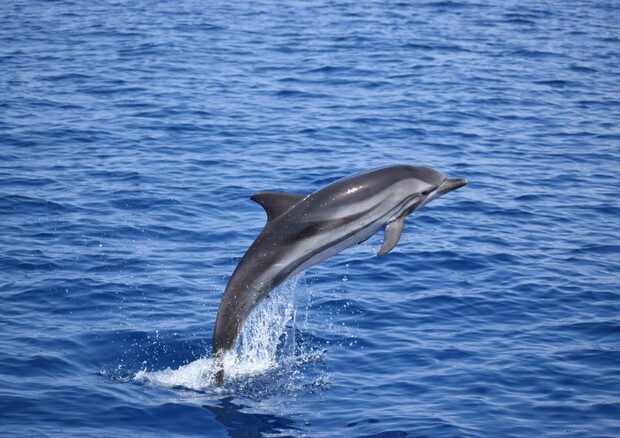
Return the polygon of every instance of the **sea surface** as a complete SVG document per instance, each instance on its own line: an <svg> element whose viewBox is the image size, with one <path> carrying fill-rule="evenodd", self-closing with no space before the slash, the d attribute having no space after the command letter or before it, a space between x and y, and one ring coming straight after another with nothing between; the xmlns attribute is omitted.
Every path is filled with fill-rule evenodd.
<svg viewBox="0 0 620 438"><path fill-rule="evenodd" d="M6 0L0 3L0 436L393 437L620 437L620 4L614 0L526 1L338 1L226 1ZM470 183L409 216L400 242L387 256L377 257L382 232L285 283L252 314L231 357L230 376L222 388L212 387L211 341L217 309L230 274L267 219L263 209L248 198L255 192L269 190L307 194L347 175L391 164L425 165Z"/></svg>

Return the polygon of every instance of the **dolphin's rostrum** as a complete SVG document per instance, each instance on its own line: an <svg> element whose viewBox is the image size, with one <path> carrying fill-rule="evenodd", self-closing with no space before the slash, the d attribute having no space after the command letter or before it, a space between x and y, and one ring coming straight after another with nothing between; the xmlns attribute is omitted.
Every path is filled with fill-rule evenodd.
<svg viewBox="0 0 620 438"><path fill-rule="evenodd" d="M308 268L355 244L363 242L385 226L384 240L377 255L384 255L394 248L400 237L406 216L429 201L467 184L465 179L449 179L431 168L397 165L380 168L351 176L337 181L309 195L301 195L271 192L256 193L251 199L262 205L267 213L267 223L241 260L231 277L220 303L213 336L213 350L216 369L214 383L219 386L224 379L223 357L232 347L246 318L256 305L287 278Z"/></svg>

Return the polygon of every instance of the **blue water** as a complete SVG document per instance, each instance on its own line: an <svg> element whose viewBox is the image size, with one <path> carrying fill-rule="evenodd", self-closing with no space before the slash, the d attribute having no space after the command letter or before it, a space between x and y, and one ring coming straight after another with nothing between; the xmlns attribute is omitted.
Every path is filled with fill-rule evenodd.
<svg viewBox="0 0 620 438"><path fill-rule="evenodd" d="M620 436L620 95L620 8L615 1L311 1L43 1L7 0L0 9L0 436L337 436L426 437ZM287 282L250 320L230 378L221 390L209 384L212 333L218 304L232 270L265 222L264 211L248 197L261 189L309 193L341 177L387 164L428 165L451 177L468 179L471 183L409 216L400 244L385 257L376 257L382 233Z"/></svg>

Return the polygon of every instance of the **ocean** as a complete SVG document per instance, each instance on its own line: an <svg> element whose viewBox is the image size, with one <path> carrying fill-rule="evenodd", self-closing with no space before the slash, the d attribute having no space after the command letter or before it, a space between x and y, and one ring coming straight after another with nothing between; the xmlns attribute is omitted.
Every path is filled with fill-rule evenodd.
<svg viewBox="0 0 620 438"><path fill-rule="evenodd" d="M338 1L139 1L7 0L0 5L0 436L461 437L619 437L620 428L620 5L613 1ZM230 377L220 389L211 385L211 345L217 308L232 271L266 221L264 210L248 198L259 190L307 194L348 175L392 164L427 165L453 178L467 178L470 184L433 202L408 217L400 242L389 254L377 258L382 232L284 283L252 314L236 347Z"/></svg>

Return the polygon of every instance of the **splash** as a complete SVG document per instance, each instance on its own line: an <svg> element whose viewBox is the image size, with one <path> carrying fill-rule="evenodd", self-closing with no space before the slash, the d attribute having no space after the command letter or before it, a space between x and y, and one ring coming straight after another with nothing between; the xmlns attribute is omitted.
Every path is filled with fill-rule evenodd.
<svg viewBox="0 0 620 438"><path fill-rule="evenodd" d="M291 354L294 347L294 340L296 316L296 297L300 282L300 276L297 276L264 299L249 316L243 325L238 339L233 348L224 358L224 367L229 378L240 376L260 374L276 368L288 360L292 360Z"/></svg>
<svg viewBox="0 0 620 438"><path fill-rule="evenodd" d="M307 362L309 355L305 349L296 347L295 333L296 329L298 295L302 294L307 296L305 311L310 306L310 296L301 274L286 282L274 291L256 307L244 323L239 336L232 350L225 356L224 363L227 381L243 379L265 375L299 363ZM170 388L183 388L200 391L212 388L211 382L214 372L214 365L211 358L203 357L176 369L168 368L161 371L140 371L134 375L134 381ZM304 324L308 319L304 318Z"/></svg>

